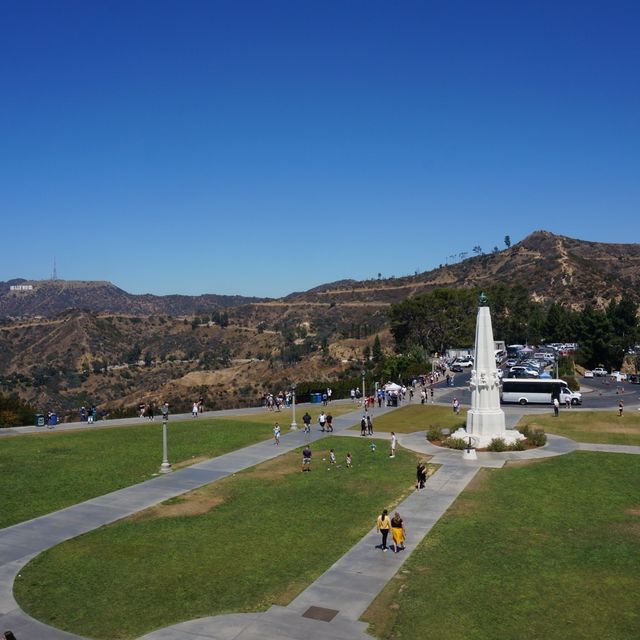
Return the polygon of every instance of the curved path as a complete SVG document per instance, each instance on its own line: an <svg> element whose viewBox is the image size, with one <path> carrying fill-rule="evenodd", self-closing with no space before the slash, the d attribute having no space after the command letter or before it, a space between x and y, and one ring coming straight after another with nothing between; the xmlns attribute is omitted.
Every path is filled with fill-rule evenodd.
<svg viewBox="0 0 640 640"><path fill-rule="evenodd" d="M383 587L396 573L414 549L482 467L501 467L509 460L537 459L564 454L579 449L640 453L640 447L625 447L610 445L580 445L565 438L551 435L545 448L522 452L479 453L476 461L463 460L461 451L444 450L428 443L423 432L399 435L400 445L432 457L430 462L442 465L430 478L424 490L414 492L397 507L411 527L403 554L383 553L375 548L379 537L374 528L286 607L273 606L267 612L216 616L185 622L147 634L139 640L353 640L370 638L365 631L367 625L358 620ZM330 435L316 430L310 436L298 431L285 434L277 448L268 440L224 455L11 527L0 530L0 627L12 629L19 640L81 640L78 636L51 627L31 618L19 608L12 594L13 583L21 567L41 552L59 543L226 476ZM358 432L348 428L360 419L361 409L334 419L335 435L360 437ZM376 409L377 416L394 409ZM388 439L388 434L376 434L377 438Z"/></svg>

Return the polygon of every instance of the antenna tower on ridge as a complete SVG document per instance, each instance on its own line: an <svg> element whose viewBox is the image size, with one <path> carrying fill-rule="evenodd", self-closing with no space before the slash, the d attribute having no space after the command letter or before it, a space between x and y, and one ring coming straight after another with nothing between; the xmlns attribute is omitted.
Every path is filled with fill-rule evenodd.
<svg viewBox="0 0 640 640"><path fill-rule="evenodd" d="M57 280L57 273L56 262L56 258L54 257L53 267L52 280Z"/></svg>

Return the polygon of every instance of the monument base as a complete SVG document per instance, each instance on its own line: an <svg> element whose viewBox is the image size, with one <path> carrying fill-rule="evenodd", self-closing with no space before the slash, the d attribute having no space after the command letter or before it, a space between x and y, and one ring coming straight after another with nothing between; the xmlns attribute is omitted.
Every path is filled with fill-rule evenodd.
<svg viewBox="0 0 640 640"><path fill-rule="evenodd" d="M518 430L506 430L489 434L480 435L480 434L469 434L466 429L461 428L451 434L451 438L461 438L467 441L470 437L473 448L477 449L486 448L494 438L500 438L504 440L507 445L511 445L518 441L526 439Z"/></svg>

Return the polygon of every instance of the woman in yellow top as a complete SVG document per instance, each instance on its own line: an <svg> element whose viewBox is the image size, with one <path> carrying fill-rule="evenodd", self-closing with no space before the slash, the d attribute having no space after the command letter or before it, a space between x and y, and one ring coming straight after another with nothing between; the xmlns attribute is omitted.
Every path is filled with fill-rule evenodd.
<svg viewBox="0 0 640 640"><path fill-rule="evenodd" d="M391 526L392 536L394 544L394 552L398 552L400 550L404 550L405 535L405 531L403 521L398 512L396 511L393 518L391 520Z"/></svg>
<svg viewBox="0 0 640 640"><path fill-rule="evenodd" d="M388 551L387 550L387 539L389 532L391 528L391 522L386 509L384 509L381 514L377 519L377 529L382 535L382 542L381 547L384 552Z"/></svg>

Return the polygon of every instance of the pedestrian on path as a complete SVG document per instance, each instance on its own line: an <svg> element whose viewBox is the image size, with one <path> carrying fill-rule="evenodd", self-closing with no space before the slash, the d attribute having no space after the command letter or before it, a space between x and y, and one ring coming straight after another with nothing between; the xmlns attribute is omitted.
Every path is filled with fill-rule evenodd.
<svg viewBox="0 0 640 640"><path fill-rule="evenodd" d="M304 415L302 419L304 424L304 432L306 433L310 433L311 416L310 415L307 410Z"/></svg>
<svg viewBox="0 0 640 640"><path fill-rule="evenodd" d="M377 519L377 529L380 534L381 532L382 540L381 547L384 552L388 551L387 550L387 540L389 532L391 528L391 522L388 515L388 511L384 509Z"/></svg>
<svg viewBox="0 0 640 640"><path fill-rule="evenodd" d="M326 428L327 432L333 432L333 428L332 423L333 417L331 414L327 414L326 417Z"/></svg>
<svg viewBox="0 0 640 640"><path fill-rule="evenodd" d="M369 435L369 436L373 435L373 424L370 415L367 415L367 435Z"/></svg>
<svg viewBox="0 0 640 640"><path fill-rule="evenodd" d="M624 406L624 400L620 399L618 405L618 416L621 417L623 416Z"/></svg>
<svg viewBox="0 0 640 640"><path fill-rule="evenodd" d="M318 417L318 422L320 426L320 430L325 433L326 415L323 410Z"/></svg>
<svg viewBox="0 0 640 640"><path fill-rule="evenodd" d="M390 453L390 458L394 458L397 445L397 438L395 434L395 432L391 432Z"/></svg>
<svg viewBox="0 0 640 640"><path fill-rule="evenodd" d="M554 417L558 417L559 415L559 401L557 397L556 396L553 400L554 416Z"/></svg>
<svg viewBox="0 0 640 640"><path fill-rule="evenodd" d="M302 472L311 470L311 464L312 452L307 444L302 451L302 465L301 470Z"/></svg>
<svg viewBox="0 0 640 640"><path fill-rule="evenodd" d="M394 544L394 552L396 553L400 550L404 550L405 548L404 544L406 536L404 525L399 513L396 511L393 518L391 520L391 525L392 537Z"/></svg>
<svg viewBox="0 0 640 640"><path fill-rule="evenodd" d="M423 489L425 485L427 478L427 472L425 463L421 460L417 466L416 473L416 489Z"/></svg>
<svg viewBox="0 0 640 640"><path fill-rule="evenodd" d="M198 416L198 404L197 402L193 402L192 407L192 417L195 418Z"/></svg>
<svg viewBox="0 0 640 640"><path fill-rule="evenodd" d="M279 423L276 422L274 427L273 430L275 445L279 447L280 441L281 429Z"/></svg>
<svg viewBox="0 0 640 640"><path fill-rule="evenodd" d="M361 436L366 436L367 432L367 424L365 416L363 416L360 422Z"/></svg>

